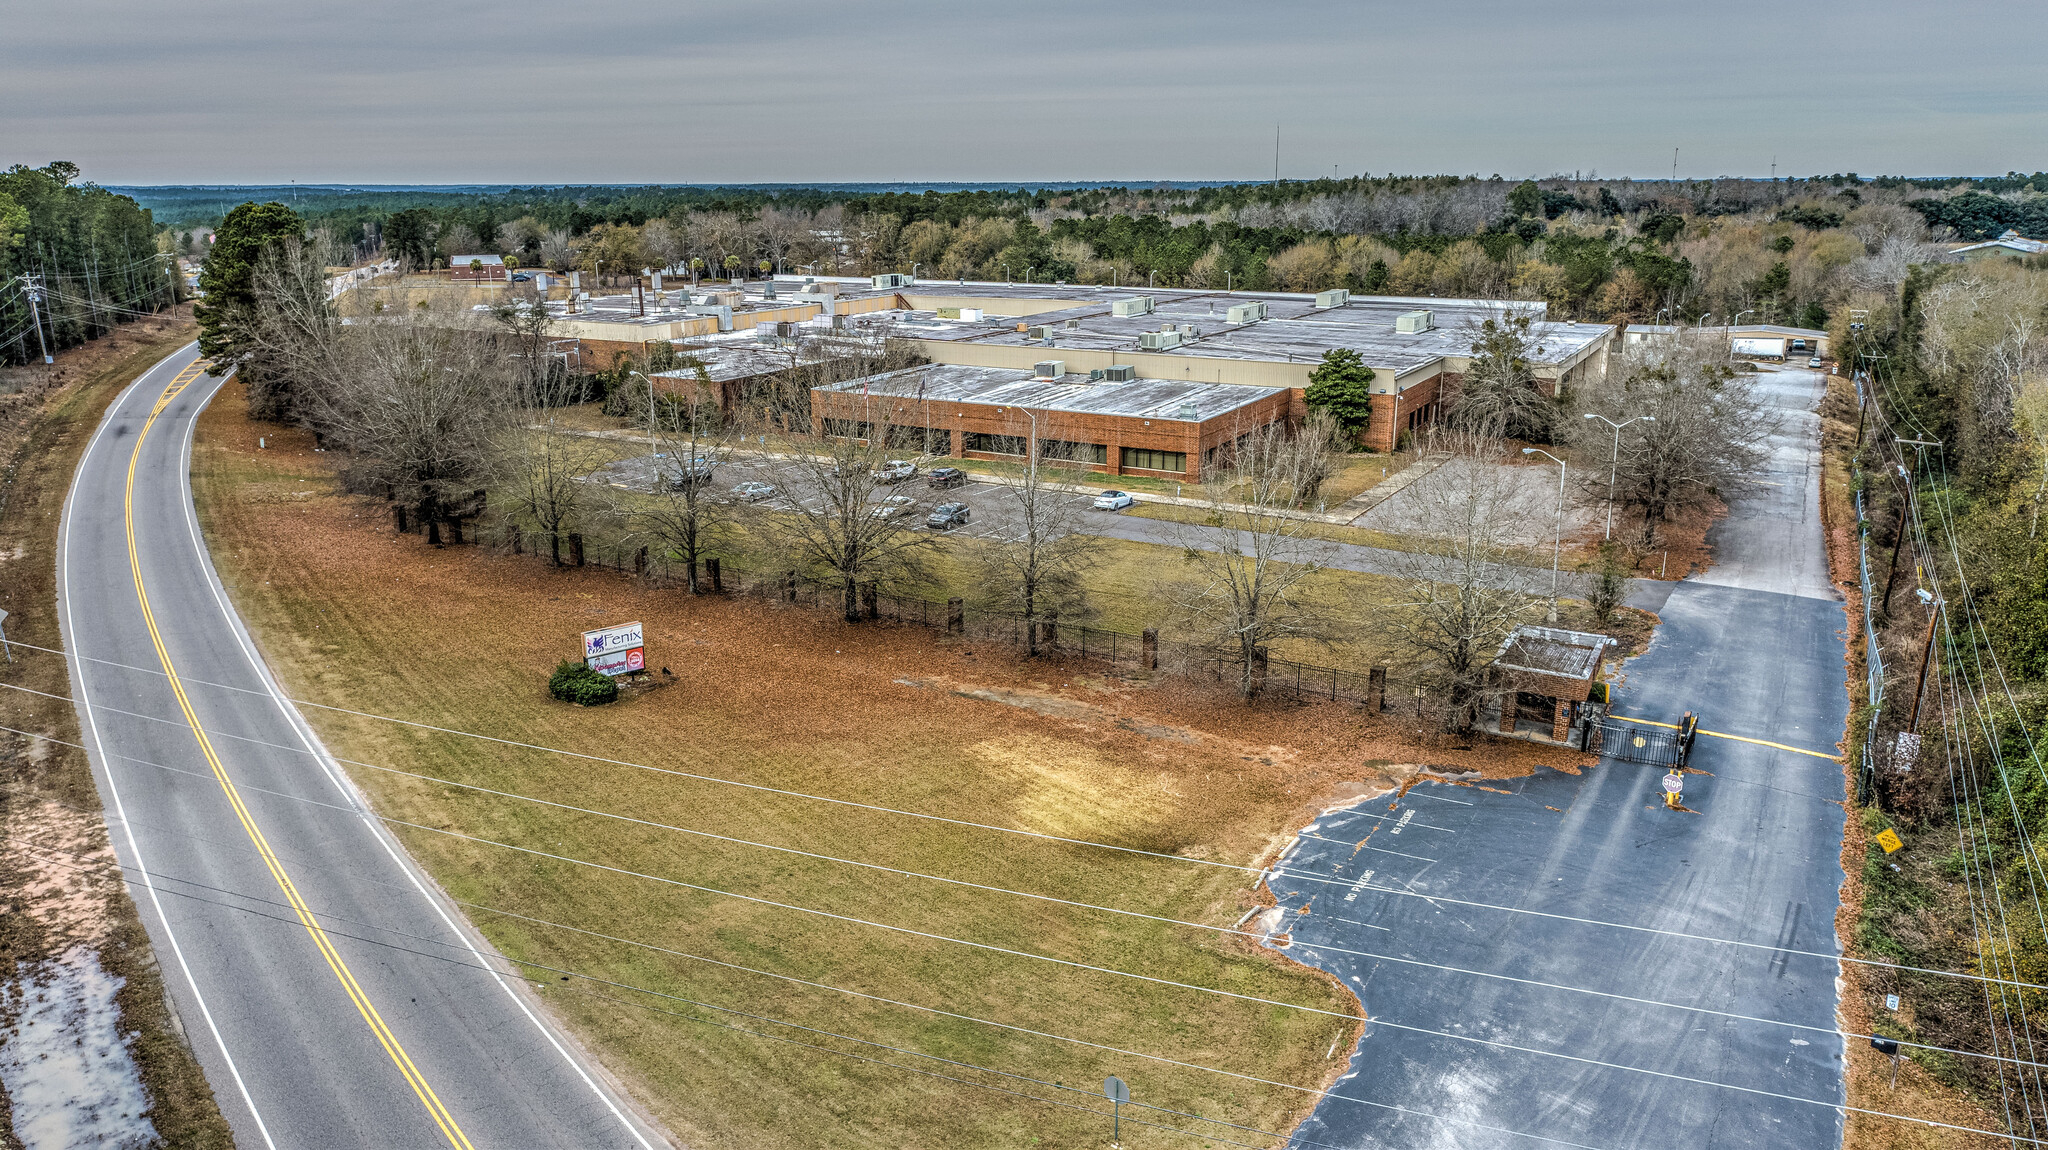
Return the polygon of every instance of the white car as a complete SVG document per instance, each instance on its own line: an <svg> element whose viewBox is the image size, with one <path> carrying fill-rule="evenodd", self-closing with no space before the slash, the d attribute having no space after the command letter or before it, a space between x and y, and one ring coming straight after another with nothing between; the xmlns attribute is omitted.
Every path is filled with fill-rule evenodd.
<svg viewBox="0 0 2048 1150"><path fill-rule="evenodd" d="M776 494L776 488L772 485L756 481L747 481L733 487L733 494L742 501L752 502L770 498Z"/></svg>
<svg viewBox="0 0 2048 1150"><path fill-rule="evenodd" d="M1811 369L1818 369L1823 366L1823 362L1822 358L1818 356L1814 356L1809 359L1807 365Z"/></svg>
<svg viewBox="0 0 2048 1150"><path fill-rule="evenodd" d="M917 471L916 463L909 460L890 460L874 470L877 481L884 483L894 483L906 480L914 476Z"/></svg>
<svg viewBox="0 0 2048 1150"><path fill-rule="evenodd" d="M916 499L906 496L889 496L871 509L870 514L875 519L887 519L906 513L916 505Z"/></svg>
<svg viewBox="0 0 2048 1150"><path fill-rule="evenodd" d="M1133 506L1136 502L1133 496L1126 492L1115 490L1107 490L1098 495L1093 502L1094 509L1115 511Z"/></svg>

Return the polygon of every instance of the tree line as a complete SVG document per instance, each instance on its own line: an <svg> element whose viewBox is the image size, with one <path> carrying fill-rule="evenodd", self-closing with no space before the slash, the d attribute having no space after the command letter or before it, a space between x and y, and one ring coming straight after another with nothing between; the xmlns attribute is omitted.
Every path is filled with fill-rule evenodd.
<svg viewBox="0 0 2048 1150"><path fill-rule="evenodd" d="M175 265L161 250L151 214L130 198L78 180L79 168L60 160L37 169L17 164L0 174L0 363L38 363L44 353L76 346L115 329L117 325L163 310L176 302L179 290Z"/></svg>

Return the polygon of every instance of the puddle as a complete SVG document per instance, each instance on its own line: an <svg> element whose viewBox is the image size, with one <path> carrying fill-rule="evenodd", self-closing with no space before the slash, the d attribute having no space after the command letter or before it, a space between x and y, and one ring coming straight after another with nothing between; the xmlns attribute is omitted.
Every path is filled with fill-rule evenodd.
<svg viewBox="0 0 2048 1150"><path fill-rule="evenodd" d="M55 960L17 969L17 980L4 988L4 1012L11 1019L0 1035L0 1081L11 1102L14 1133L29 1150L90 1147L124 1150L161 1145L156 1131L145 1114L147 1098L124 1036L119 1033L115 995L122 982L102 969L92 949L77 945Z"/></svg>

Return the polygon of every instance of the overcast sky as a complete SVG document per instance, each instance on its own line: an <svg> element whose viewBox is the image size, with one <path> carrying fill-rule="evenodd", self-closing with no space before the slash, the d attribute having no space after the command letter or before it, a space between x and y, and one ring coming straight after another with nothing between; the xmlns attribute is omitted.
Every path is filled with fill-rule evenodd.
<svg viewBox="0 0 2048 1150"><path fill-rule="evenodd" d="M1679 176L1788 173L1987 173L2048 168L2048 4L2018 0L1782 0L1687 6L1651 0L1355 0L1351 3L884 0L682 3L360 0L345 4L111 0L0 0L0 166L72 159L97 183L492 183L1248 179L1271 177L1276 124L1284 178L1366 172L1670 176L1674 146Z"/></svg>

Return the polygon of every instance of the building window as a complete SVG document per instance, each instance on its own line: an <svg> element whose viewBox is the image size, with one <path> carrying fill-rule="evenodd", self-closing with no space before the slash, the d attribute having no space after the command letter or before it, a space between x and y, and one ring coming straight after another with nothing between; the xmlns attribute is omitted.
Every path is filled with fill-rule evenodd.
<svg viewBox="0 0 2048 1150"><path fill-rule="evenodd" d="M841 419L828 418L824 420L825 434L832 438L848 438L865 441L869 436L872 429L867 422Z"/></svg>
<svg viewBox="0 0 2048 1150"><path fill-rule="evenodd" d="M1168 452L1129 448L1124 448L1122 452L1123 468L1130 469L1186 472L1186 454L1181 452Z"/></svg>
<svg viewBox="0 0 2048 1150"><path fill-rule="evenodd" d="M1042 460L1067 461L1098 464L1107 464L1107 445L1043 439L1039 443L1039 455Z"/></svg>
<svg viewBox="0 0 2048 1150"><path fill-rule="evenodd" d="M964 435L964 451L1023 457L1027 454L1027 441L1024 437L992 435L970 431Z"/></svg>

